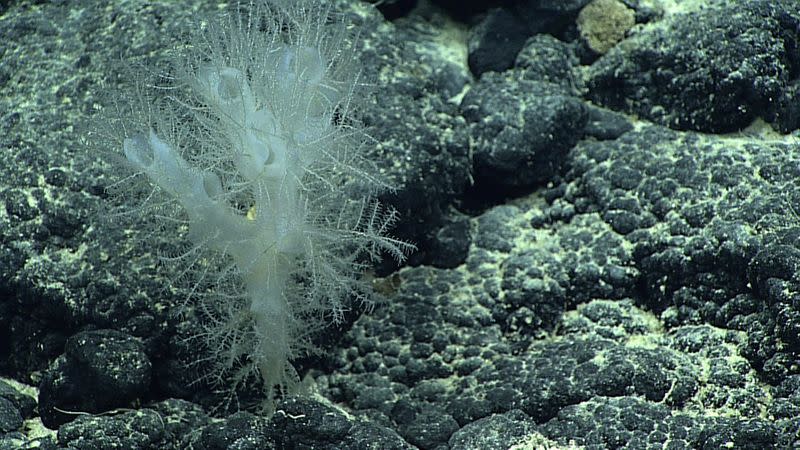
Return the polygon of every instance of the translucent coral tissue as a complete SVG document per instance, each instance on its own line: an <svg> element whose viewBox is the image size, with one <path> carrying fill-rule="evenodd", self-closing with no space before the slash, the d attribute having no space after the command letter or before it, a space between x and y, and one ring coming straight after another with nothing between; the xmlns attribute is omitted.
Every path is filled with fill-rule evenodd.
<svg viewBox="0 0 800 450"><path fill-rule="evenodd" d="M202 360L211 364L214 379L233 385L255 374L264 384L268 406L276 392L294 387L297 377L290 361L310 351L308 334L340 319L349 301L370 302L371 292L361 276L368 263L387 253L401 261L414 246L386 235L397 217L395 211L380 204L375 195L389 188L363 153L367 140L353 111L359 100L359 73L353 31L326 1L264 2L251 3L210 22L174 55L166 73L136 82L107 128L119 132L113 140L132 174L125 181L135 193L122 207L143 225L187 242L186 250L177 258L193 275L193 302L204 315L197 334L212 353Z"/></svg>

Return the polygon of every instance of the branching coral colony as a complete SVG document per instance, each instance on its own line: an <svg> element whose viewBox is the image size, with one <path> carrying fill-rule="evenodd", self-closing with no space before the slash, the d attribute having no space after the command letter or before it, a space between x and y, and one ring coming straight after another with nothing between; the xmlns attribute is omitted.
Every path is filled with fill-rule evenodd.
<svg viewBox="0 0 800 450"><path fill-rule="evenodd" d="M138 83L132 94L115 103L125 105L109 123L117 131L116 144L135 174L126 186L138 186L138 205L127 211L158 232L185 239L189 248L177 260L185 264L185 272L191 276L196 308L204 319L199 335L213 353L200 362L213 366L214 379L231 387L256 374L265 386L268 407L272 405L275 392L295 387L297 376L290 361L312 350L308 335L340 320L350 301L370 302L372 293L361 277L367 266L387 252L400 262L414 246L386 235L396 218L396 212L379 204L375 194L388 188L371 162L364 158L365 135L353 114L359 82L351 29L324 1L277 2L264 0L241 8L206 27L182 51L176 51L167 76Z"/></svg>

